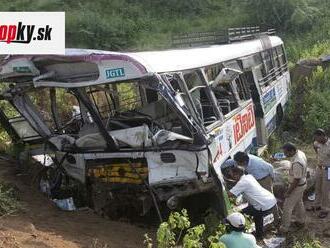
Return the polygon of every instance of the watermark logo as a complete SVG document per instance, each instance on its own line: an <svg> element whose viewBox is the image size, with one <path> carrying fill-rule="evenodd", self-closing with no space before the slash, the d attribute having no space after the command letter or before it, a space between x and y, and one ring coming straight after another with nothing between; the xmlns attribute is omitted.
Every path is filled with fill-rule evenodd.
<svg viewBox="0 0 330 248"><path fill-rule="evenodd" d="M65 54L65 12L0 12L0 54Z"/></svg>

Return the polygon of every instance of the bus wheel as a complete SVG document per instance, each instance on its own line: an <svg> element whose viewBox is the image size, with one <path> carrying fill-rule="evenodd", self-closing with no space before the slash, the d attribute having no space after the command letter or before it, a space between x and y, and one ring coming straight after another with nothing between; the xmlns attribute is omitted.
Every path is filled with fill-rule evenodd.
<svg viewBox="0 0 330 248"><path fill-rule="evenodd" d="M281 105L278 105L276 111L276 126L279 126L281 124L283 117L283 110Z"/></svg>

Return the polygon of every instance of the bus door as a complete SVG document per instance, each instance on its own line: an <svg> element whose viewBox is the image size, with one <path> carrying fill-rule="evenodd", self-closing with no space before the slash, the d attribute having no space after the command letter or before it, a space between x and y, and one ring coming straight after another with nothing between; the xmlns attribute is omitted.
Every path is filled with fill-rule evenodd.
<svg viewBox="0 0 330 248"><path fill-rule="evenodd" d="M256 120L257 138L257 145L263 145L267 144L267 135L264 117L264 111L262 105L262 101L261 97L262 93L259 86L259 79L263 77L264 73L264 66L262 62L261 58L259 54L255 54L240 59L244 71L244 75L246 79L247 84L250 90L251 96L254 104L255 116Z"/></svg>

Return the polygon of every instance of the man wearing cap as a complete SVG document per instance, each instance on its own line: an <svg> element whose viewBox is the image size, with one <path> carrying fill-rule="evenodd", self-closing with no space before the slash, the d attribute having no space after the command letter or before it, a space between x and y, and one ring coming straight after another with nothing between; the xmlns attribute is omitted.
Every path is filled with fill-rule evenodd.
<svg viewBox="0 0 330 248"><path fill-rule="evenodd" d="M323 218L327 217L329 210L329 202L330 182L329 178L330 162L330 141L328 137L323 129L317 129L314 133L314 148L317 153L318 163L316 170L316 185L315 189L316 197L314 205L313 210L321 210L318 217Z"/></svg>
<svg viewBox="0 0 330 248"><path fill-rule="evenodd" d="M233 213L229 215L228 215L226 219L226 220L228 234L222 235L219 240L221 242L226 245L226 248L257 248L261 247L257 245L255 237L253 235L245 233L245 220L244 216L240 213Z"/></svg>
<svg viewBox="0 0 330 248"><path fill-rule="evenodd" d="M305 190L307 186L307 181L306 177L307 173L307 159L304 153L296 148L296 146L291 143L286 143L282 148L284 153L286 157L290 159L291 165L289 172L289 187L285 195L285 199L283 207L282 224L280 228L280 232L284 233L288 232L290 225L293 210L295 209L296 213L296 224L302 227L305 223L305 210L303 200L303 195Z"/></svg>
<svg viewBox="0 0 330 248"><path fill-rule="evenodd" d="M249 174L247 175L244 174L244 169L240 167L233 167L232 170L233 179L237 182L235 186L228 192L229 196L233 196L238 197L239 195L243 195L244 199L248 202L249 206L241 211L253 217L255 223L256 229L256 238L261 241L263 237L263 217L273 212L277 202L275 197L272 193L261 186L253 176Z"/></svg>
<svg viewBox="0 0 330 248"><path fill-rule="evenodd" d="M230 159L225 162L221 167L223 169L229 167L233 167L235 162L238 166L242 166L245 169L248 174L250 174L255 177L255 178L261 185L263 187L268 190L268 191L273 192L274 169L272 165L261 158L244 152L238 152L234 155L234 159Z"/></svg>

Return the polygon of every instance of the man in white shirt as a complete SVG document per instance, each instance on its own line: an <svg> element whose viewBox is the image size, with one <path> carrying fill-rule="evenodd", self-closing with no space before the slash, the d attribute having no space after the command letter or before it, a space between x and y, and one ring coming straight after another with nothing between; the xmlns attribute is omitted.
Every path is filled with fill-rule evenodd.
<svg viewBox="0 0 330 248"><path fill-rule="evenodd" d="M237 181L236 185L229 191L229 195L232 196L238 197L239 195L243 195L244 199L248 202L249 206L241 211L253 217L255 223L256 229L256 238L260 241L263 237L263 217L272 212L277 202L275 196L269 191L262 187L252 175L244 175L244 169L240 167L233 167L232 170L232 174L235 181Z"/></svg>
<svg viewBox="0 0 330 248"><path fill-rule="evenodd" d="M306 177L307 173L307 159L304 153L296 148L292 143L286 143L282 148L286 157L290 159L291 165L289 172L289 187L285 195L285 199L283 207L282 224L280 228L280 232L284 233L288 232L290 225L293 210L295 209L297 219L296 223L302 227L305 223L305 210L303 202L303 195L305 190L307 186L307 181Z"/></svg>

